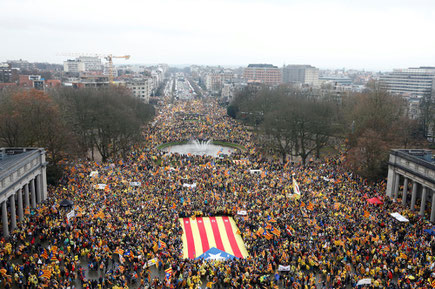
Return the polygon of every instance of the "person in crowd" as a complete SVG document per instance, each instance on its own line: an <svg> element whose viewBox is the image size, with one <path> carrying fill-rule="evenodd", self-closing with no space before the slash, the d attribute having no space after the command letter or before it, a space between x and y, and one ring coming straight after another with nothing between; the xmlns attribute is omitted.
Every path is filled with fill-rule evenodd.
<svg viewBox="0 0 435 289"><path fill-rule="evenodd" d="M49 187L49 198L35 209L27 209L25 218L9 238L1 240L0 257L1 286L5 288L287 288L355 288L359 279L370 278L373 282L363 288L430 288L435 285L434 258L435 239L423 231L431 226L427 221L386 198L381 206L369 204L366 199L385 194L385 182L370 184L365 180L348 172L343 165L343 154L302 165L289 162L284 163L266 154L253 140L251 133L240 123L226 116L224 109L216 103L194 100L161 107L154 123L144 130L145 146L132 148L131 152L125 159L114 159L106 163L84 160L65 161L65 174L56 187ZM248 252L249 257L224 261L207 261L199 259L183 259L182 229L178 221L179 217L233 215ZM240 144L247 148L222 157L172 154L155 149L160 144L194 138L211 139ZM64 199L73 200L75 216L69 219L65 216L72 209L63 209L57 204ZM399 223L389 215L397 210L410 219L409 223ZM277 229L271 238L258 233L260 228L270 232L270 226ZM163 271L172 267L171 280L167 282ZM297 195L293 189L293 178L299 185L301 194ZM183 187L185 180L196 183L196 188ZM247 216L236 215L238 210L247 210ZM262 174L251 174L249 169L260 169ZM290 267L285 271L279 271L279 265ZM99 172L90 178L92 171ZM133 187L132 182L141 184Z"/></svg>

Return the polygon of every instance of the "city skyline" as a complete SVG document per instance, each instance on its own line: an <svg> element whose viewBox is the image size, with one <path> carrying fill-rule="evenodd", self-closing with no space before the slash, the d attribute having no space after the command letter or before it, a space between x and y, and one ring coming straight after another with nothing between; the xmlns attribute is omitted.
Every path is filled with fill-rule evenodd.
<svg viewBox="0 0 435 289"><path fill-rule="evenodd" d="M69 52L123 55L129 54L133 57L127 61L116 61L117 64L167 63L173 65L201 65L246 66L250 63L270 63L280 67L284 64L311 64L322 69L363 69L371 71L384 71L401 68L435 65L435 39L430 36L430 28L435 26L435 3L427 0L409 1L346 1L342 0L320 1L259 1L199 1L195 0L181 1L127 1L121 4L114 1L78 1L73 6L60 1L17 1L5 0L0 3L0 32L9 44L0 47L0 61L23 59L34 62L62 63L67 57L58 55Z"/></svg>

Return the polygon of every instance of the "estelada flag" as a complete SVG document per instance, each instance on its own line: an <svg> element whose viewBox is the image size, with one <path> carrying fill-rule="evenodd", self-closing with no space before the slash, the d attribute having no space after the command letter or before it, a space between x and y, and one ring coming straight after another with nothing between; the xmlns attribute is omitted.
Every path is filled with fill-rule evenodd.
<svg viewBox="0 0 435 289"><path fill-rule="evenodd" d="M50 260L51 262L55 262L58 261L58 260L55 254L51 253L50 256Z"/></svg>
<svg viewBox="0 0 435 289"><path fill-rule="evenodd" d="M172 272L172 268L170 267L167 269L165 269L165 275L166 285L169 286L171 281Z"/></svg>
<svg viewBox="0 0 435 289"><path fill-rule="evenodd" d="M51 271L48 269L42 269L41 271L40 269L39 275L48 279L52 278L51 277Z"/></svg>
<svg viewBox="0 0 435 289"><path fill-rule="evenodd" d="M269 216L268 217L268 221L271 222L276 223L277 222L273 217Z"/></svg>
<svg viewBox="0 0 435 289"><path fill-rule="evenodd" d="M256 234L259 236L260 236L264 233L264 229L261 227L257 230Z"/></svg>
<svg viewBox="0 0 435 289"><path fill-rule="evenodd" d="M273 234L279 237L280 237L281 231L275 227L274 226L271 232Z"/></svg>
<svg viewBox="0 0 435 289"><path fill-rule="evenodd" d="M158 249L163 249L167 247L166 243L162 242L164 241L159 240L158 243Z"/></svg>
<svg viewBox="0 0 435 289"><path fill-rule="evenodd" d="M314 210L313 203L312 204L310 200L309 203L307 207L306 206L307 210L311 210L312 212L313 208Z"/></svg>
<svg viewBox="0 0 435 289"><path fill-rule="evenodd" d="M41 257L45 258L43 259L48 259L49 257L49 256L46 249L44 249L42 255L41 253Z"/></svg>
<svg viewBox="0 0 435 289"><path fill-rule="evenodd" d="M172 268L170 267L166 269L165 270L165 274L170 276L171 274L172 276Z"/></svg>
<svg viewBox="0 0 435 289"><path fill-rule="evenodd" d="M154 241L153 250L155 252L157 252L159 248L157 243L155 242Z"/></svg>
<svg viewBox="0 0 435 289"><path fill-rule="evenodd" d="M196 217L195 219L189 218L180 218L179 221L181 223L183 230L182 241L183 239L183 258L196 259L211 249L214 248L237 258L246 258L248 254L241 236L236 233L238 229L234 221L231 217L223 216L225 217Z"/></svg>
<svg viewBox="0 0 435 289"><path fill-rule="evenodd" d="M299 186L295 179L293 177L293 188L294 194L300 195L301 194L299 188Z"/></svg>
<svg viewBox="0 0 435 289"><path fill-rule="evenodd" d="M267 231L266 230L263 234L264 237L268 240L272 239L273 237L273 235Z"/></svg>

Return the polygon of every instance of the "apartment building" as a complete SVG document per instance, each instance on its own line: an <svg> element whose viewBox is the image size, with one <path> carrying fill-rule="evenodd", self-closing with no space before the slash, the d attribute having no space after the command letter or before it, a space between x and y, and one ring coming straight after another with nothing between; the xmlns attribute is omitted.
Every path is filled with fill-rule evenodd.
<svg viewBox="0 0 435 289"><path fill-rule="evenodd" d="M281 71L278 67L271 64L249 64L247 68L244 69L243 75L244 79L248 82L255 82L268 85L278 85L281 81Z"/></svg>
<svg viewBox="0 0 435 289"><path fill-rule="evenodd" d="M380 83L385 89L391 93L398 94L407 97L416 98L431 97L435 97L435 67L417 67L419 68L396 69L389 73L385 74L380 77Z"/></svg>
<svg viewBox="0 0 435 289"><path fill-rule="evenodd" d="M101 71L103 70L103 66L100 57L81 56L75 59L69 59L66 61L64 61L64 71L70 73L91 72Z"/></svg>
<svg viewBox="0 0 435 289"><path fill-rule="evenodd" d="M306 85L313 86L317 86L320 84L319 79L319 69L310 65L286 65L288 66L283 66L282 71L282 83L290 83Z"/></svg>
<svg viewBox="0 0 435 289"><path fill-rule="evenodd" d="M153 87L153 79L151 78L147 78L145 79L134 79L130 80L126 83L126 87L131 90L134 96L138 98L142 101L149 104L149 100L152 93Z"/></svg>

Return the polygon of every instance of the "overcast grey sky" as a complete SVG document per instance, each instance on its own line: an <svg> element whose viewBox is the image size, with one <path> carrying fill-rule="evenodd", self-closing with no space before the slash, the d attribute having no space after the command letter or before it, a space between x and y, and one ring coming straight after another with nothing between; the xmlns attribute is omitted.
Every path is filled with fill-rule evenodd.
<svg viewBox="0 0 435 289"><path fill-rule="evenodd" d="M370 70L387 70L411 66L435 66L435 0L251 0L137 0L125 0L121 1L101 0L0 0L0 61L20 58L32 61L61 63L66 57L57 56L65 52L88 53L111 53L115 55L131 54L131 60L117 60L116 63L144 63L245 65L249 63L295 64L310 64L322 68L364 68Z"/></svg>

